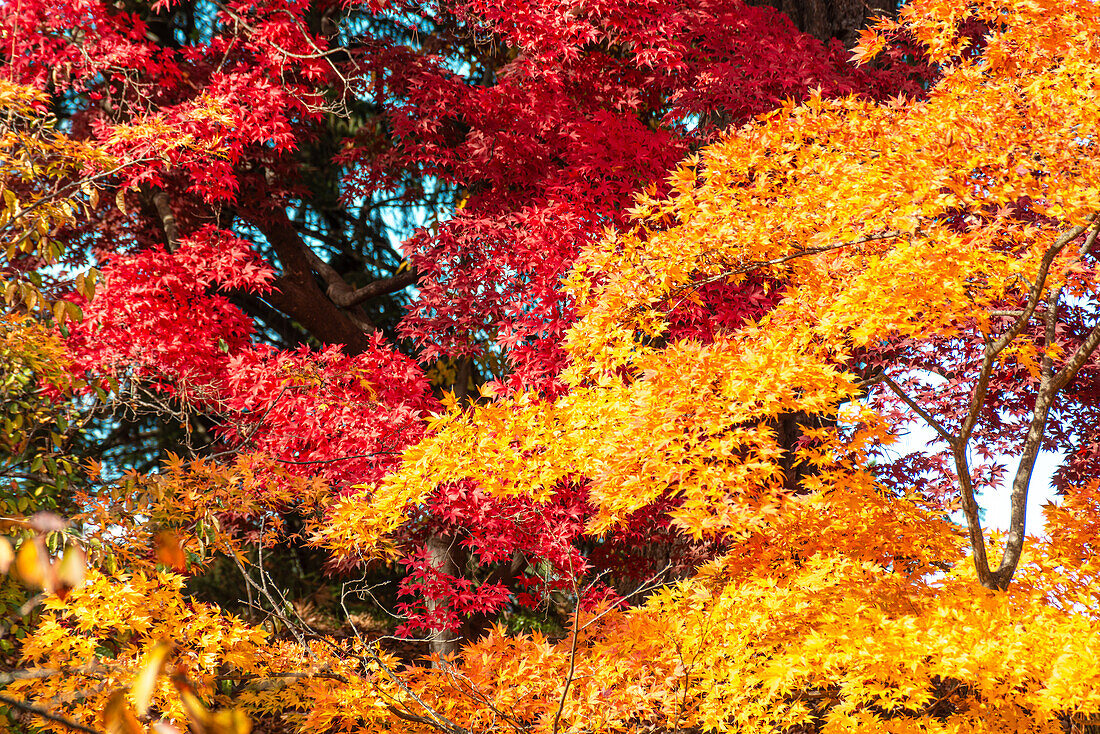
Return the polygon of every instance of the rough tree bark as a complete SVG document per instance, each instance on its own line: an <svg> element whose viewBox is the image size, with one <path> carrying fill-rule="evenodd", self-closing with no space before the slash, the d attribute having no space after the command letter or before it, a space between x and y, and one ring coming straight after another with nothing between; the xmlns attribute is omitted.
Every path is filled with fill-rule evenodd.
<svg viewBox="0 0 1100 734"><path fill-rule="evenodd" d="M900 4L895 0L749 0L754 5L772 7L786 14L800 30L826 42L834 38L839 40L850 49L858 39L859 31L866 27L873 18L883 15L890 17L896 16Z"/></svg>

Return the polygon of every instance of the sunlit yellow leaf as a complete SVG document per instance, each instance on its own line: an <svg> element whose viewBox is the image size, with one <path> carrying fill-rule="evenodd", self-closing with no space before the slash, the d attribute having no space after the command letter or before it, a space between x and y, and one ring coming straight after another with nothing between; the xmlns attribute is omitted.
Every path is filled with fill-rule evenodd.
<svg viewBox="0 0 1100 734"><path fill-rule="evenodd" d="M120 689L113 692L104 706L101 717L102 723L107 734L145 734L145 731L130 707L125 689Z"/></svg>
<svg viewBox="0 0 1100 734"><path fill-rule="evenodd" d="M14 553L10 541L6 538L0 537L0 574L6 574L14 559Z"/></svg>
<svg viewBox="0 0 1100 734"><path fill-rule="evenodd" d="M41 589L49 587L52 576L50 562L40 538L35 537L24 540L15 555L14 564L14 574L25 585L32 588Z"/></svg>
<svg viewBox="0 0 1100 734"><path fill-rule="evenodd" d="M157 680L163 669L166 659L172 648L171 644L165 641L159 641L152 646L142 659L136 676L130 690L130 697L136 710L140 715L144 715L148 709Z"/></svg>
<svg viewBox="0 0 1100 734"><path fill-rule="evenodd" d="M86 571L86 556L84 552L79 546L72 544L66 550L56 568L56 575L58 586L57 592L63 599L70 589L77 587L84 582Z"/></svg>

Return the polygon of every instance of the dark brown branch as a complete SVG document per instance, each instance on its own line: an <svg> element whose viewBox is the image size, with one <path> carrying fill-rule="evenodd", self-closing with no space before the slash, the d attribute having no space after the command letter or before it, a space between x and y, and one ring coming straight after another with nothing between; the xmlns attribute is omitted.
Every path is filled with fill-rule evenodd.
<svg viewBox="0 0 1100 734"><path fill-rule="evenodd" d="M896 238L901 236L901 232L892 230L878 235L871 235L854 240L821 247L801 249L789 254L768 260L755 261L739 268L728 270L713 276L687 283L673 290L669 297L674 298L689 290L699 288L712 283L738 275L750 273L763 268L770 267L801 258L877 241ZM675 310L674 305L670 310Z"/></svg>
<svg viewBox="0 0 1100 734"><path fill-rule="evenodd" d="M399 291L417 282L420 274L413 268L402 273L386 278L377 280L362 287L333 298L334 302L339 306L346 308L354 306L374 298Z"/></svg>
<svg viewBox="0 0 1100 734"><path fill-rule="evenodd" d="M450 734L451 730L431 719L400 710L395 706L391 704L386 704L386 709L394 715L403 720L428 726L443 732Z"/></svg>
<svg viewBox="0 0 1100 734"><path fill-rule="evenodd" d="M340 274L311 249L307 247L305 254L311 265L326 283L326 294L339 308L350 309L368 300L401 290L417 282L419 275L415 268L393 276L375 281L357 289L352 289Z"/></svg>
<svg viewBox="0 0 1100 734"><path fill-rule="evenodd" d="M1030 284L1027 301L1020 315L1009 329L996 340L987 343L983 355L983 362L978 382L972 395L970 409L959 432L958 442L964 449L977 423L987 393L989 381L998 356L1026 327L1039 304L1049 271L1054 260L1067 244L1077 238L1096 221L1098 215L1094 215L1089 224L1075 227L1062 235L1043 255L1035 281Z"/></svg>
<svg viewBox="0 0 1100 734"><path fill-rule="evenodd" d="M911 408L950 445L954 443L955 437L948 433L941 423L934 418L917 403L905 393L899 385L884 374L879 377L879 381L883 382L904 402Z"/></svg>
<svg viewBox="0 0 1100 734"><path fill-rule="evenodd" d="M369 324L356 324L348 314L336 306L320 288L314 275L314 265L310 257L311 251L295 229L283 209L276 209L265 216L258 215L249 219L271 243L285 271L273 284L276 290L265 297L267 301L299 323L304 329L322 342L344 346L349 354L359 354L370 347L370 339L363 326L373 329Z"/></svg>
<svg viewBox="0 0 1100 734"><path fill-rule="evenodd" d="M85 732L89 734L101 734L99 731L62 716L53 713L23 701L0 694L0 703L75 731Z"/></svg>

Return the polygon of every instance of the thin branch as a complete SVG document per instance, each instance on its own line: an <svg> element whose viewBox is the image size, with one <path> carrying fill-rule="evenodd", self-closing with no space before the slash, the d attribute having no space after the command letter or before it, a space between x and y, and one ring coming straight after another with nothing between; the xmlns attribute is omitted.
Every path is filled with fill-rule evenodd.
<svg viewBox="0 0 1100 734"><path fill-rule="evenodd" d="M523 724L500 709L484 694L480 692L468 677L460 673L452 666L448 666L444 669L454 688L461 694L469 697L487 708L521 734L529 730Z"/></svg>
<svg viewBox="0 0 1100 734"><path fill-rule="evenodd" d="M1100 345L1100 323L1092 328L1092 329L1067 362L1052 379L1056 390L1060 390L1071 381Z"/></svg>
<svg viewBox="0 0 1100 734"><path fill-rule="evenodd" d="M1090 253L1100 231L1100 225L1099 225L1092 228L1079 249L1079 258L1087 255Z"/></svg>
<svg viewBox="0 0 1100 734"><path fill-rule="evenodd" d="M568 674L563 686L562 693L552 724L551 734L558 734L560 720L575 673L576 658L579 629L579 618L581 599L581 595L576 586L576 581L574 576L573 585L577 597L575 606L571 642Z"/></svg>
<svg viewBox="0 0 1100 734"><path fill-rule="evenodd" d="M89 734L102 734L99 731L62 716L53 713L23 701L0 694L0 703L33 715L75 731L85 732Z"/></svg>
<svg viewBox="0 0 1100 734"><path fill-rule="evenodd" d="M366 652L371 662L380 667L387 676L407 695L422 707L430 718L419 717L414 714L399 711L395 708L391 709L392 713L407 720L432 726L447 734L470 734L467 730L437 712L408 687L405 683L381 658L378 654L368 648ZM243 565L231 548L227 549L247 582L266 596L273 609L273 613L291 632L300 645L312 656L310 649L305 641L306 637L319 642L344 655L350 653L331 640L314 632L311 627L299 618L297 625L278 610L278 604L270 594L265 585L261 586L248 574ZM370 670L366 660L362 655L351 653L360 663L364 670Z"/></svg>
<svg viewBox="0 0 1100 734"><path fill-rule="evenodd" d="M954 445L956 438L947 431L944 426L927 412L917 403L894 381L886 375L882 374L879 379L884 383L904 402L912 409L950 445Z"/></svg>
<svg viewBox="0 0 1100 734"><path fill-rule="evenodd" d="M370 454L350 455L330 459L308 460L294 460L272 457L273 460L283 464L300 465L325 464L343 461L367 458L371 458L380 455L396 455L402 453L395 451L379 451Z"/></svg>
<svg viewBox="0 0 1100 734"><path fill-rule="evenodd" d="M74 193L82 186L109 177L130 166L150 161L154 159L144 157L128 161L109 170L83 178L78 179L48 194L42 196L24 208L13 214L8 222L0 228L0 233L12 228L16 222L26 216L39 207L49 202L65 198Z"/></svg>
<svg viewBox="0 0 1100 734"><path fill-rule="evenodd" d="M1009 329L996 340L988 342L983 354L983 361L977 384L972 394L970 408L959 432L958 440L965 447L979 419L981 408L984 403L997 355L1007 347L1026 327L1039 304L1051 266L1054 260L1067 244L1077 238L1089 228L1095 226L1100 213L1096 213L1089 221L1089 225L1080 225L1071 229L1058 238L1042 257L1035 280L1029 284L1028 299L1020 315Z"/></svg>
<svg viewBox="0 0 1100 734"><path fill-rule="evenodd" d="M234 549L226 542L226 549L245 581L265 597L271 606L270 613L280 620L294 636L296 640L312 658L312 652L305 639L301 634L298 626L292 623L279 608L279 604L271 595L265 584L258 584L247 571Z"/></svg>
<svg viewBox="0 0 1100 734"><path fill-rule="evenodd" d="M783 256L763 261L756 261L737 269L729 270L704 279L687 283L673 290L669 297L674 298L688 290L699 288L712 283L738 275L750 273L765 267L770 267L801 258L880 240L893 239L901 236L902 232L898 231L890 231L877 235L873 235L842 243L814 248L801 249ZM674 305L670 310L676 309Z"/></svg>
<svg viewBox="0 0 1100 734"><path fill-rule="evenodd" d="M16 670L4 672L0 672L0 686L6 686L14 682L22 680L36 680L51 677L56 675L87 674L103 669L102 664L93 664L70 668L33 668Z"/></svg>
<svg viewBox="0 0 1100 734"><path fill-rule="evenodd" d="M647 579L643 580L640 586L630 593L622 597L624 601L638 595L663 586L664 582L657 580L667 572L672 566L671 560L665 567L650 575ZM586 629L591 625L611 612L615 607L608 607L608 608L596 614L583 625L581 627L582 631Z"/></svg>

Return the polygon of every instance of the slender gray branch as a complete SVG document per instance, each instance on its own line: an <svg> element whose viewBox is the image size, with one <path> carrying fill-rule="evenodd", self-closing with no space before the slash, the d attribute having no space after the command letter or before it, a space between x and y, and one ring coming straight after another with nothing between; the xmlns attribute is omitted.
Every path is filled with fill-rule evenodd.
<svg viewBox="0 0 1100 734"><path fill-rule="evenodd" d="M560 700L553 720L551 734L558 734L560 721L571 685L575 675L578 637L580 627L579 622L579 617L581 601L581 594L577 588L576 581L574 576L573 587L577 597L574 611L573 620L568 674L564 683Z"/></svg>
<svg viewBox="0 0 1100 734"><path fill-rule="evenodd" d="M897 383L884 374L879 377L880 381L885 383L890 389L896 395L912 409L950 445L954 445L956 437L950 434L942 424L933 417L908 395Z"/></svg>
<svg viewBox="0 0 1100 734"><path fill-rule="evenodd" d="M993 588L1004 590L1008 587L1022 553L1026 529L1026 506L1030 483L1043 438L1050 411L1058 392L1054 374L1052 349L1056 341L1057 312L1062 288L1057 288L1049 295L1044 321L1044 351L1040 368L1040 384L1017 470L1013 479L1010 497L1010 521L1001 562L991 578Z"/></svg>

